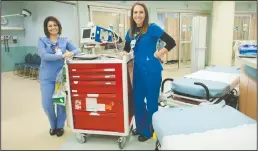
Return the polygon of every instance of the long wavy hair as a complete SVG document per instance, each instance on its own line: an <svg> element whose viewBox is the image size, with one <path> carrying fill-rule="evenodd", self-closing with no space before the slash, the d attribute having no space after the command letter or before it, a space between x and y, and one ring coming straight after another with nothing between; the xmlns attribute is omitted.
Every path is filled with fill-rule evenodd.
<svg viewBox="0 0 258 151"><path fill-rule="evenodd" d="M135 20L134 22L133 15L134 7L137 5L139 5L143 7L145 12L145 17L142 28L142 34L145 34L147 32L149 24L149 15L148 10L145 4L141 2L138 2L134 3L131 9L130 24L130 37L133 37L135 31L137 26Z"/></svg>

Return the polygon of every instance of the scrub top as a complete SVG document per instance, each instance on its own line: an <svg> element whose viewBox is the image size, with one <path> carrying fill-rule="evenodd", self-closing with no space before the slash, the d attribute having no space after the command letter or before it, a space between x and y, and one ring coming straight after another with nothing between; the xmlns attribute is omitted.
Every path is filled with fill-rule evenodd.
<svg viewBox="0 0 258 151"><path fill-rule="evenodd" d="M159 60L153 56L156 50L157 43L161 36L163 35L164 31L164 30L154 23L152 24L150 24L146 33L144 34L138 34L138 35L134 37L130 37L130 28L127 32L125 39L131 43L132 40L137 40L134 49L133 47L134 55L134 69L136 72L139 71L144 72L142 73L149 74L160 73L163 69Z"/></svg>

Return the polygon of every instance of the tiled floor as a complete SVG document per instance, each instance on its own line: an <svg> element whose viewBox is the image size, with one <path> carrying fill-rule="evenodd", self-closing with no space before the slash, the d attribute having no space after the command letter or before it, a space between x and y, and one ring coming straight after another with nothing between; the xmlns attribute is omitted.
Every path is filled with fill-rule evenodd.
<svg viewBox="0 0 258 151"><path fill-rule="evenodd" d="M26 79L18 76L11 73L2 73L2 86L1 113L2 117L1 124L2 149L23 150L47 150L70 149L80 149L84 150L103 149L118 149L117 142L117 138L93 136L89 138L89 141L85 144L80 144L76 142L75 138L72 133L70 128L65 128L65 133L63 137L59 138L55 136L51 137L48 133L49 129L49 126L47 118L45 115L41 106L41 101L39 83L35 80ZM169 65L165 65L163 73L163 78L170 77L176 78L189 73L189 69L181 69L179 70ZM132 137L132 140L125 149L154 149L154 140L150 140L144 143L139 143L136 139L136 137Z"/></svg>

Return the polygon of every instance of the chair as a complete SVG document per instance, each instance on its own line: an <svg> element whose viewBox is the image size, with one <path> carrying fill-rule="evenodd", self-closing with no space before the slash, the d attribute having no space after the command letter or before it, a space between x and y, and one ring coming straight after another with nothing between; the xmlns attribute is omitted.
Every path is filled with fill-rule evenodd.
<svg viewBox="0 0 258 151"><path fill-rule="evenodd" d="M40 56L37 55L37 57L35 61L35 62L36 63L31 66L29 75L30 79L35 79L33 80L39 79L39 73L41 60Z"/></svg>
<svg viewBox="0 0 258 151"><path fill-rule="evenodd" d="M36 62L36 60L38 56L37 54L34 54L31 59L32 60L29 60L28 64L25 64L23 69L24 71L23 70L23 75L25 78L29 78L31 70L32 67L35 66Z"/></svg>
<svg viewBox="0 0 258 151"><path fill-rule="evenodd" d="M24 70L23 69L25 65L29 63L32 57L32 55L33 54L29 53L25 56L25 62L23 63L15 63L14 68L13 74L14 73L16 75L22 76L20 75L22 75Z"/></svg>

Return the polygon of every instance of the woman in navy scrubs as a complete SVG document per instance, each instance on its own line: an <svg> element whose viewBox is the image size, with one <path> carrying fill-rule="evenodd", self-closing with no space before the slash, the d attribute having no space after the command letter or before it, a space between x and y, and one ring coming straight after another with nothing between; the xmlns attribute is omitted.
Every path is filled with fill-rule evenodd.
<svg viewBox="0 0 258 151"><path fill-rule="evenodd" d="M134 109L136 124L136 129L134 133L139 134L138 141L143 142L152 137L153 130L152 129L152 114L158 110L158 100L162 78L162 72L163 68L160 62L160 57L164 54L169 51L176 46L174 39L165 32L159 26L154 23L149 25L149 16L147 7L142 2L136 2L131 9L130 28L127 32L125 39L126 41L123 54L133 51L134 53L134 63L133 82L134 104ZM164 48L163 48L156 52L156 46L159 39L163 40L166 44ZM147 101L145 105L145 97Z"/></svg>
<svg viewBox="0 0 258 151"><path fill-rule="evenodd" d="M44 32L46 37L39 38L38 43L38 52L41 58L40 71L39 75L41 92L42 100L42 105L45 112L49 120L50 124L50 132L49 130L50 135L55 135L55 134L59 137L63 135L64 131L64 125L66 118L65 106L57 105L57 114L55 111L52 100L52 96L54 92L55 88L55 83L57 75L64 66L64 59L70 58L74 55L79 53L80 49L74 46L69 40L65 38L60 36L62 31L62 27L59 21L53 16L48 16L44 21Z"/></svg>

